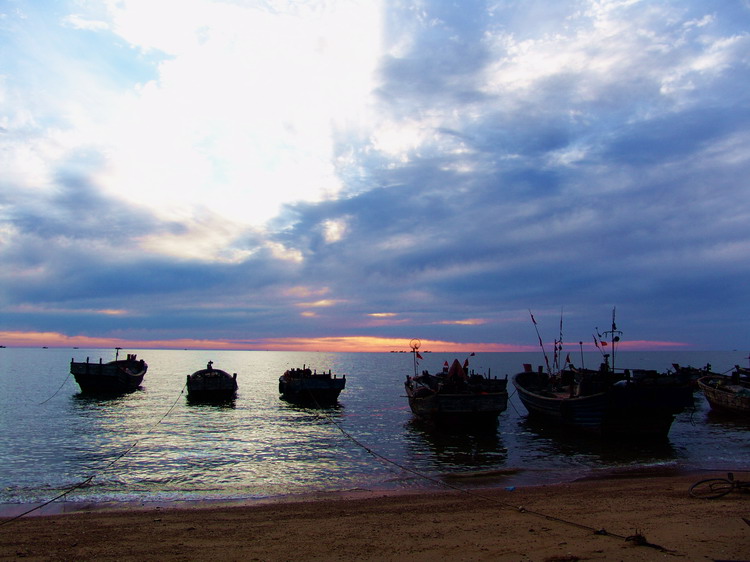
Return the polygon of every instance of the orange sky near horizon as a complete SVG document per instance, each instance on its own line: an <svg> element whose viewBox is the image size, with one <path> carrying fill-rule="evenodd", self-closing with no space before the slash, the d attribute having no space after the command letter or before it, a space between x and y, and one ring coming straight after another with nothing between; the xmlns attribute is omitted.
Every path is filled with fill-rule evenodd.
<svg viewBox="0 0 750 562"><path fill-rule="evenodd" d="M375 352L410 351L410 340L399 338L385 338L348 336L317 338L281 338L249 341L233 340L204 340L186 339L164 340L132 340L109 338L95 338L84 336L68 336L54 332L16 332L6 331L0 333L0 344L9 347L50 347L54 348L69 347L92 348L158 349L256 350L285 351L358 352ZM420 351L447 352L531 352L540 350L538 345L515 345L499 343L466 343L435 340L421 340ZM645 341L621 341L617 348L621 350L646 351L688 349L690 344L675 342ZM595 350L593 343L583 345L584 352ZM578 345L571 344L566 350L579 349ZM553 348L551 342L546 349L550 352Z"/></svg>

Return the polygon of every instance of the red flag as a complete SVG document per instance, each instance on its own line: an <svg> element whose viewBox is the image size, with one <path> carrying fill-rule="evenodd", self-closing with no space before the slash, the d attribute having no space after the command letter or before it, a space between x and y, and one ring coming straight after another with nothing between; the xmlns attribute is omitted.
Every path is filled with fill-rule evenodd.
<svg viewBox="0 0 750 562"><path fill-rule="evenodd" d="M608 345L606 341L603 340L600 342L602 346L606 346Z"/></svg>
<svg viewBox="0 0 750 562"><path fill-rule="evenodd" d="M473 352L469 355L471 356L475 356L475 353Z"/></svg>
<svg viewBox="0 0 750 562"><path fill-rule="evenodd" d="M444 367L448 367L449 365L447 361L444 362Z"/></svg>
<svg viewBox="0 0 750 562"><path fill-rule="evenodd" d="M416 357L419 359L423 359L423 358L417 351L416 353Z"/></svg>

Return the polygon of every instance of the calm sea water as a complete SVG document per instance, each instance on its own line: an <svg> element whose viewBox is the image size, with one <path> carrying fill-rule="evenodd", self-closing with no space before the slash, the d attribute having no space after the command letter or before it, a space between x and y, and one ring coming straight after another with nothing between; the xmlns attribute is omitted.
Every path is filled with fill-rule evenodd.
<svg viewBox="0 0 750 562"><path fill-rule="evenodd" d="M404 395L403 379L414 371L410 353L320 353L294 352L122 350L145 359L150 366L141 390L115 399L84 398L69 371L70 359L112 360L113 350L7 348L0 351L0 503L6 513L48 500L93 476L90 481L56 502L77 505L95 502L156 502L214 499L252 499L316 492L364 489L413 489L440 486L440 481L460 486L516 486L572 480L598 471L622 468L672 466L689 470L711 469L739 471L750 468L750 424L715 416L701 395L696 394L694 408L679 415L666 441L646 444L620 443L562 433L529 423L523 406L514 393L496 428L460 433L436 432L414 420ZM338 407L319 410L295 406L278 399L278 378L286 368L306 365L348 377ZM673 362L700 367L710 362L716 372L728 371L734 364L747 365L747 352L620 352L617 366L666 370ZM239 391L235 404L224 406L188 404L184 390L186 375L205 366L210 359L216 368L238 373ZM541 353L481 353L470 359L473 369L501 377L519 372L523 363L541 363ZM457 355L426 352L419 367L435 371ZM598 355L584 355L587 367L599 364Z"/></svg>

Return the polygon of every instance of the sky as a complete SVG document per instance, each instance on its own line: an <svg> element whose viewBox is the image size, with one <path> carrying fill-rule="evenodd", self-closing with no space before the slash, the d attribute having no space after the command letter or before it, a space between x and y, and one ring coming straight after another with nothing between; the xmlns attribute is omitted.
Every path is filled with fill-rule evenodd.
<svg viewBox="0 0 750 562"><path fill-rule="evenodd" d="M540 0L453 1L411 0L0 0L0 345L12 346L403 351L418 337L424 350L527 351L538 349L537 328L543 341L593 348L593 335L610 328L614 309L625 350L750 350L750 1Z"/></svg>

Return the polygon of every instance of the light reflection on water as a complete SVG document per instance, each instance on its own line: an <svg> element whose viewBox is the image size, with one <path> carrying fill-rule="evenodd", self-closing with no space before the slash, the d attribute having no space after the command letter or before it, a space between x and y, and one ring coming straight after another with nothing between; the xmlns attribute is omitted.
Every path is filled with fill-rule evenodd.
<svg viewBox="0 0 750 562"><path fill-rule="evenodd" d="M679 415L666 442L622 444L575 436L532 423L515 395L494 429L454 433L437 431L413 419L404 396L403 381L412 368L411 354L401 354L134 350L150 364L142 390L110 400L81 396L72 376L66 380L70 358L113 359L108 350L0 349L0 464L0 503L31 503L45 500L93 475L94 480L64 498L70 502L248 498L358 488L410 488L435 486L434 479L465 476L461 486L518 485L567 480L598 470L619 467L673 465L695 468L741 469L749 466L748 424L714 416L701 396L696 397L695 408ZM285 369L305 365L348 377L337 407L318 410L296 406L278 399L278 378ZM189 403L184 388L186 375L205 366L210 359L216 368L238 373L239 391L235 401L221 405ZM744 353L620 353L618 362L636 368L668 369L672 362L701 366L710 361L717 372L745 362ZM472 368L498 376L516 373L524 362L539 363L539 354L484 353L472 358ZM437 371L453 354L426 354L421 367ZM592 365L598 360L592 353L585 360Z"/></svg>

